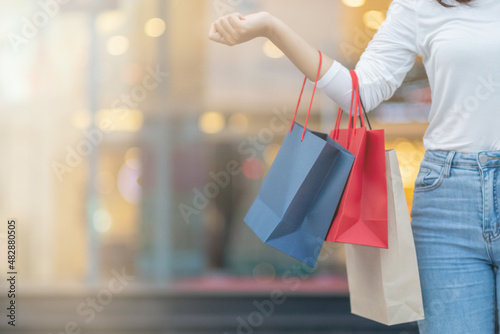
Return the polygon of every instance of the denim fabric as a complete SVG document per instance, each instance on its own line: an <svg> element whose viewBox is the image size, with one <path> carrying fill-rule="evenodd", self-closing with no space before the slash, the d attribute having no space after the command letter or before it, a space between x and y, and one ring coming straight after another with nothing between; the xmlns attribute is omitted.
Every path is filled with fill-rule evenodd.
<svg viewBox="0 0 500 334"><path fill-rule="evenodd" d="M476 153L462 153L446 151L427 151L416 179L412 212L412 224L418 259L426 319L419 322L420 334L452 334L466 333L488 334L495 332L495 300L500 294L500 279L496 269L500 262L499 193L500 189L500 151L491 151Z"/></svg>

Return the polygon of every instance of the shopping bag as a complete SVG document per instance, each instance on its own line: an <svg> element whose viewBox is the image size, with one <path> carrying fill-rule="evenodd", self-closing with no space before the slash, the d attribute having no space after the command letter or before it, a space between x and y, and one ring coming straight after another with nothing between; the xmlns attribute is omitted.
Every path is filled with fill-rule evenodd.
<svg viewBox="0 0 500 334"><path fill-rule="evenodd" d="M345 244L345 251L351 310L355 314L388 325L392 325L420 320L424 318L424 314L416 253L404 191L395 150L386 150L388 206L389 248L385 249L351 244Z"/></svg>
<svg viewBox="0 0 500 334"><path fill-rule="evenodd" d="M370 130L366 128L362 110L357 77L355 71L350 71L353 79L353 88L351 108L349 118L348 129L340 129L340 122L343 111L339 109L335 129L329 134L332 138L350 151L356 158L341 201L331 227L325 241L359 244L370 246L386 248L388 244L387 229L387 195L385 153L384 130ZM356 123L356 115L359 111L361 127L357 128Z"/></svg>
<svg viewBox="0 0 500 334"><path fill-rule="evenodd" d="M323 133L311 131L306 128L316 86L315 84L308 113L304 127L295 122L298 108L306 80L305 78L302 88L290 131L286 136L274 161L268 172L257 196L244 219L246 223L263 242L294 257L311 266L315 265L330 224L344 188L355 157L347 150Z"/></svg>

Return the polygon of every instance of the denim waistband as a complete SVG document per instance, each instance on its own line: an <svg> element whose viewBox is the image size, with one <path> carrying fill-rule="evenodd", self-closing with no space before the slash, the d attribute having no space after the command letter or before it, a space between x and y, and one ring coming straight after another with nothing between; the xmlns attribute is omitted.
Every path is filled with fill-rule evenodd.
<svg viewBox="0 0 500 334"><path fill-rule="evenodd" d="M424 160L444 166L448 165L452 167L456 167L460 166L467 167L500 167L500 151L486 151L475 153L466 153L450 151L428 150L425 153Z"/></svg>

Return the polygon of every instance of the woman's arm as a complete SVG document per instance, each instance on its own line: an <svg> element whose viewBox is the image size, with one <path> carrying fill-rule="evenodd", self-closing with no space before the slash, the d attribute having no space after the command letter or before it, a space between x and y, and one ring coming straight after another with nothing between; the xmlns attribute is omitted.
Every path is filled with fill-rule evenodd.
<svg viewBox="0 0 500 334"><path fill-rule="evenodd" d="M209 35L209 39L216 42L228 45L234 45L243 43L257 37L265 37L272 41L294 64L294 65L312 81L316 80L317 71L319 64L319 59L317 50L308 43L283 22L277 18L266 12L259 12L259 13L243 16L238 13L225 16L220 18L212 24ZM320 74L320 79L324 75L333 64L334 60L323 54L323 62Z"/></svg>
<svg viewBox="0 0 500 334"><path fill-rule="evenodd" d="M359 79L361 98L367 111L371 110L385 100L389 99L401 84L414 63L417 55L417 33L418 29L416 10L417 5L416 0L393 0L388 11L387 18L363 53L355 69ZM315 81L319 60L317 50L311 46L280 20L265 12L244 16L238 13L222 17L213 23L209 35L210 40L224 44L233 45L242 43L257 37L265 37L270 39L311 81ZM349 110L351 101L352 83L348 69L325 55L320 75L321 80L317 85L321 90L341 107L345 110Z"/></svg>

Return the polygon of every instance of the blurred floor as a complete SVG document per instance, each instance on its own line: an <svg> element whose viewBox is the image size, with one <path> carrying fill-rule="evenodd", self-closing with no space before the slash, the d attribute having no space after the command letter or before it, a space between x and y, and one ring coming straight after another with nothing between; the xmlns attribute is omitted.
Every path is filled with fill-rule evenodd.
<svg viewBox="0 0 500 334"><path fill-rule="evenodd" d="M0 333L14 333L31 334L48 333L125 334L224 333L260 333L264 334L279 333L295 334L314 333L388 333L409 334L418 333L416 323L388 327L350 314L348 297L338 292L313 291L304 285L300 286L307 291L293 292L286 292L286 287L275 285L267 291L224 291L222 287L204 292L198 287L194 286L192 291L187 290L189 283L184 282L178 289L161 289L154 287L129 287L126 292L114 295L106 293L104 288L77 293L48 291L44 294L39 288L36 293L26 293L18 300L17 325L15 329L9 328L4 320L0 325ZM244 281L237 284L239 289L247 285ZM205 288L212 283L201 282L200 286ZM6 300L0 300L3 306Z"/></svg>
<svg viewBox="0 0 500 334"><path fill-rule="evenodd" d="M225 295L196 294L186 295L173 294L153 296L121 296L105 307L89 324L85 323L86 318L79 317L75 311L75 306L85 300L86 296L36 297L25 297L21 302L23 306L19 310L18 326L14 330L6 326L4 321L0 326L1 333L37 334L42 333L81 333L78 329L87 334L133 334L216 333L339 333L393 333L403 334L418 333L417 326L412 324L388 327L350 314L348 298L340 296L287 295L285 303L275 306L273 311L266 315L255 305L267 305L270 296L254 296L234 294Z"/></svg>

